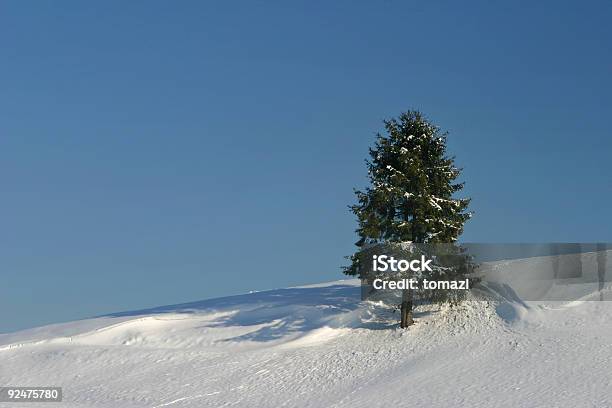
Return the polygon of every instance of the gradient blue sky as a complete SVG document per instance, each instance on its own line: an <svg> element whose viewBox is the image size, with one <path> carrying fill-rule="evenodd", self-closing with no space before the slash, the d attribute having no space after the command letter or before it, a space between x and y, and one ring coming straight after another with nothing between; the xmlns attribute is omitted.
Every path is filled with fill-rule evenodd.
<svg viewBox="0 0 612 408"><path fill-rule="evenodd" d="M416 107L449 132L449 151L457 156L476 213L462 239L481 242L612 241L610 214L612 187L610 119L612 111L611 2L475 2L403 1L365 2L103 1L2 1L0 13L0 332L99 314L278 287L342 278L339 268L353 248L355 221L346 206L353 202L352 188L366 186L364 159L383 119Z"/></svg>

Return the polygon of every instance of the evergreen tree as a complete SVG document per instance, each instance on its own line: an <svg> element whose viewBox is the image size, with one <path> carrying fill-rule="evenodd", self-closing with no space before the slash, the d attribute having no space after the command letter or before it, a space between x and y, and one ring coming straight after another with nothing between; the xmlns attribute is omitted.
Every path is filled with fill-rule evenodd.
<svg viewBox="0 0 612 408"><path fill-rule="evenodd" d="M345 274L361 276L360 253L365 246L375 244L408 242L419 243L454 243L463 231L464 223L472 216L467 210L470 198L455 198L455 194L461 190L464 184L456 181L462 171L454 165L454 158L446 155L446 134L417 111L407 111L395 119L384 121L386 134L378 134L375 146L369 150L370 159L366 161L371 185L364 191L356 190L357 204L350 206L351 211L357 216L359 240L356 244L359 249L350 258L352 264L344 268ZM402 297L402 328L412 324L412 295L405 290Z"/></svg>

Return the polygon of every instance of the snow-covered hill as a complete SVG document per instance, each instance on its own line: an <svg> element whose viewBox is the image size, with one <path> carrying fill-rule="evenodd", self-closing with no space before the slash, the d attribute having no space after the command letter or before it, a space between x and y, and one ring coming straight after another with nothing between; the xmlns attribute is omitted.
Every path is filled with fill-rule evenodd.
<svg viewBox="0 0 612 408"><path fill-rule="evenodd" d="M612 302L587 301L567 303L523 303L504 300L468 301L459 306L418 310L416 324L408 330L397 329L397 316L380 304L359 301L358 280L345 280L324 284L268 291L108 316L0 335L0 385L63 386L65 400L60 404L31 404L27 406L100 407L383 407L612 407Z"/></svg>

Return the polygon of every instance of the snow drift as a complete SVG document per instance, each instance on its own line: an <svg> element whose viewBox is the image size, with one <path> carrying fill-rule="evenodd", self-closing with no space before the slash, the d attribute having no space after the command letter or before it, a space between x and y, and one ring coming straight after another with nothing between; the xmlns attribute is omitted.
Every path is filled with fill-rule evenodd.
<svg viewBox="0 0 612 408"><path fill-rule="evenodd" d="M260 292L205 301L116 314L69 323L53 325L0 336L0 385L62 386L65 394L61 407L211 407L234 406L257 407L361 407L394 406L473 407L612 406L612 322L611 302L522 302L499 293L485 301L469 300L456 307L421 307L416 314L416 324L407 330L397 330L397 316L383 304L359 301L360 292L358 280L345 280L323 284Z"/></svg>

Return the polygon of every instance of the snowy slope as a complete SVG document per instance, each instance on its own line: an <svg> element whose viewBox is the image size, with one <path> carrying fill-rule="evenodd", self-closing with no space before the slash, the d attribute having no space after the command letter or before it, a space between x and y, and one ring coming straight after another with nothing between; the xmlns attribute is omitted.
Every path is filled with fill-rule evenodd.
<svg viewBox="0 0 612 408"><path fill-rule="evenodd" d="M262 292L109 316L0 335L0 385L63 386L63 404L24 404L20 406L105 407L374 407L612 407L612 302L580 301L569 303L523 303L497 299L464 302L461 306L418 311L416 325L407 330L397 330L397 316L380 304L359 302L358 280L345 280L324 284Z"/></svg>

